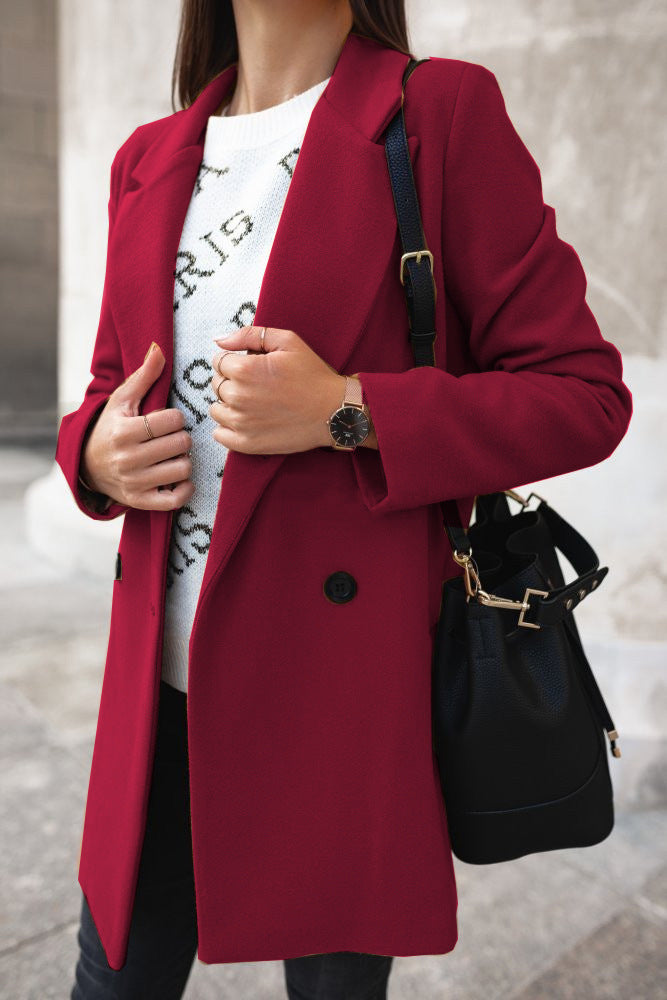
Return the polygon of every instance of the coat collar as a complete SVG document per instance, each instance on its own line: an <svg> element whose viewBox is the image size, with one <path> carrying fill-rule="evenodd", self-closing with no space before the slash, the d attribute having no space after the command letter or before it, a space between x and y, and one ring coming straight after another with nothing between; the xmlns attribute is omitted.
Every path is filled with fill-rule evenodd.
<svg viewBox="0 0 667 1000"><path fill-rule="evenodd" d="M357 132L371 142L377 141L401 104L401 79L408 57L354 31L350 31L345 39L330 79L314 109L309 122L307 134L319 133L325 124L321 105L328 104ZM173 158L191 157L194 161L201 160L208 116L212 115L236 83L237 63L233 63L211 80L189 107L172 116L172 123L146 151L130 173L136 184L149 186L171 168Z"/></svg>
<svg viewBox="0 0 667 1000"><path fill-rule="evenodd" d="M264 275L253 323L295 330L331 367L344 374L357 341L362 337L376 295L396 250L398 231L382 134L401 104L401 80L408 56L352 31L343 44L330 79L310 115ZM109 300L126 359L133 370L140 364L151 339L159 344L167 360L163 372L142 401L141 413L166 406L172 376L174 263L193 186L201 163L207 120L236 82L236 62L211 80L189 107L174 114L134 166L118 207L113 233L114 265L108 274ZM228 453L202 590L223 569L264 489L287 456ZM418 148L417 137L408 137L412 157Z"/></svg>

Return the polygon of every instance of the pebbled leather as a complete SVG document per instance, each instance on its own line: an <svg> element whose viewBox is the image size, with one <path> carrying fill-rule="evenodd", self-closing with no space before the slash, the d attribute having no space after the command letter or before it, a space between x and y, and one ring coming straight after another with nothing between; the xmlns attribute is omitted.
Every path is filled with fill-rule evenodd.
<svg viewBox="0 0 667 1000"><path fill-rule="evenodd" d="M427 248L409 152L403 109L402 103L400 109L388 125L386 132L385 148L399 231L404 254ZM435 364L434 345L436 335L435 324L435 310L436 288L428 258L422 257L419 264L414 257L405 261L404 278L410 326L410 336L417 366ZM403 91L410 75L419 64L428 61L428 57L420 60L411 59L407 64L402 83Z"/></svg>
<svg viewBox="0 0 667 1000"><path fill-rule="evenodd" d="M453 551L469 554L476 564L482 589L498 596L529 603L523 622L538 628L522 627L516 610L490 607L468 598L461 575L444 581L440 614L433 632L433 744L445 803L452 850L461 861L480 864L510 860L529 853L596 844L608 836L614 824L613 794L602 726L608 732L612 756L617 756L615 726L586 657L572 612L577 605L601 585L608 572L589 543L545 501L513 516L505 491L476 497L476 522L466 529L460 522L455 501L442 501L443 521ZM386 130L385 149L403 253L426 248L407 140L402 104ZM404 283L415 365L434 365L436 289L428 258L405 262ZM566 585L557 556L559 549L577 572L577 578ZM421 61L410 59L403 75L403 87ZM546 597L526 590L546 591Z"/></svg>

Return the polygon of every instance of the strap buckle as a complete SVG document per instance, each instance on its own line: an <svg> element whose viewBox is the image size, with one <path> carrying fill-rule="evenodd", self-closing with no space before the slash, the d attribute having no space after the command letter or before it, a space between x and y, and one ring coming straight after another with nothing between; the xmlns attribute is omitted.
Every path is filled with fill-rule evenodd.
<svg viewBox="0 0 667 1000"><path fill-rule="evenodd" d="M528 601L528 596L532 594L538 596L548 597L550 592L527 587L522 600L501 597L487 592L482 587L478 568L472 555L464 552L453 551L453 559L464 568L464 581L467 602L472 598L482 605L493 608L520 611L517 626L534 629L541 629L541 624L526 621L525 616L531 605Z"/></svg>
<svg viewBox="0 0 667 1000"><path fill-rule="evenodd" d="M535 629L539 629L542 627L537 623L533 623L525 620L525 615L531 606L527 599L529 594L539 595L545 597L549 597L549 592L532 588L526 588L524 596L522 601L503 598L488 593L480 588L475 595L478 602L489 607L520 611L517 624L521 627Z"/></svg>
<svg viewBox="0 0 667 1000"><path fill-rule="evenodd" d="M530 588L526 588L523 600L524 607L519 615L518 624L520 626L536 629L541 629L540 625L536 623L532 623L525 620L525 613L531 606L527 599L529 594L545 597L549 597L549 592L537 589Z"/></svg>
<svg viewBox="0 0 667 1000"><path fill-rule="evenodd" d="M429 250L424 248L419 250L405 253L401 256L400 265L400 280L402 285L404 285L404 271L406 259L415 258L418 264L421 262L422 256L426 256L429 260L431 275L433 278L433 255Z"/></svg>

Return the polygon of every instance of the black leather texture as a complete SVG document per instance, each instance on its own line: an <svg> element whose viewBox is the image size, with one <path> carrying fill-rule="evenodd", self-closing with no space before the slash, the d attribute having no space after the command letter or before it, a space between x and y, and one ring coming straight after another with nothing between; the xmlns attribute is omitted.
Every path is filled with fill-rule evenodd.
<svg viewBox="0 0 667 1000"><path fill-rule="evenodd" d="M572 612L575 607L602 583L607 573L589 543L543 499L534 511L524 501L518 514L511 513L508 491L475 497L475 523L465 529L453 499L442 503L444 526L455 555L469 555L479 579L475 596L470 596L461 575L445 581L434 643L432 684L433 744L445 805L452 849L459 860L475 864L497 863L540 851L595 845L607 837L614 826L613 792L606 749L605 730L613 757L618 755L615 727L587 659ZM418 199L409 154L402 104L387 128L385 147L403 253L426 249ZM415 365L434 365L435 317L435 285L427 256L405 260L404 283ZM477 598L482 593L525 604L521 623L518 610L487 605ZM565 556L578 576L569 583L565 582L556 550ZM422 60L410 60L403 76L404 98L407 79Z"/></svg>
<svg viewBox="0 0 667 1000"><path fill-rule="evenodd" d="M452 849L460 860L478 864L506 861L531 853L597 844L608 836L614 825L613 794L604 734L616 730L584 651L571 608L599 586L607 573L586 541L543 500L537 509L511 514L505 493L477 497L476 519L467 534L483 591L521 602L529 588L548 592L547 598L529 593L525 623L541 625L537 630L520 625L518 611L487 606L468 596L462 576L445 581L434 647L433 674L433 741L446 808ZM559 548L580 575L566 585L555 549ZM610 751L618 753L614 739L610 738Z"/></svg>

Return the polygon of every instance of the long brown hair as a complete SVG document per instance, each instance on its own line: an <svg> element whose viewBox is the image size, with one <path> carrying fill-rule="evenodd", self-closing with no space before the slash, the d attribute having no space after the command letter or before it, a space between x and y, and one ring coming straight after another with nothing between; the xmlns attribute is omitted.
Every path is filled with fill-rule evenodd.
<svg viewBox="0 0 667 1000"><path fill-rule="evenodd" d="M177 45L172 74L172 108L176 112L175 96L177 92L181 110L188 107L208 83L224 69L239 58L235 22L231 0L183 0ZM354 19L351 30L409 55L409 48L404 0L349 0Z"/></svg>

